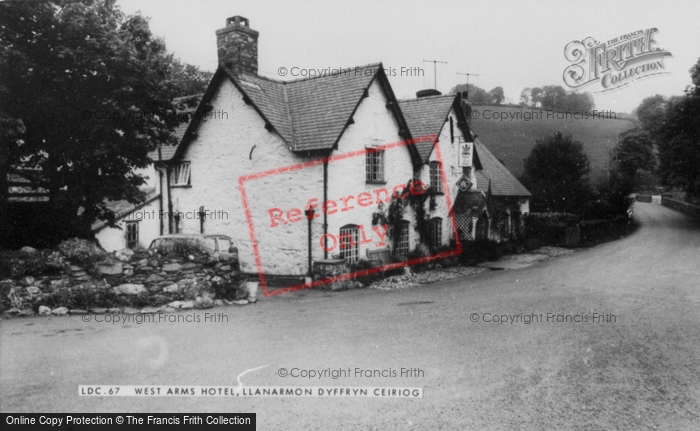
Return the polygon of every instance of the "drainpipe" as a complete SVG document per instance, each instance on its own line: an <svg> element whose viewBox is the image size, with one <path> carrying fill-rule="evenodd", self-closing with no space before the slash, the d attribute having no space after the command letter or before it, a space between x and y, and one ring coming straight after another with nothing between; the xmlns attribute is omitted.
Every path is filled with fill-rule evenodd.
<svg viewBox="0 0 700 431"><path fill-rule="evenodd" d="M163 213L163 173L161 169L158 169L159 175L159 213L160 233L161 237L164 232L164 224L162 215ZM161 168L162 158L162 154L160 146L158 149L158 164Z"/></svg>
<svg viewBox="0 0 700 431"><path fill-rule="evenodd" d="M312 221L314 217L314 212L313 208L310 208L304 211L308 221L308 273L309 277L313 277L312 258Z"/></svg>
<svg viewBox="0 0 700 431"><path fill-rule="evenodd" d="M328 247L327 245L328 231L327 214L324 210L324 221L323 225L324 233L324 259L328 259ZM325 203L328 199L328 160L326 159L323 164L324 168L324 198L323 202ZM328 156L330 158L330 152Z"/></svg>
<svg viewBox="0 0 700 431"><path fill-rule="evenodd" d="M168 198L168 233L171 234L172 232L172 221L173 211L171 195L170 178L170 167L168 164L166 167L166 178Z"/></svg>

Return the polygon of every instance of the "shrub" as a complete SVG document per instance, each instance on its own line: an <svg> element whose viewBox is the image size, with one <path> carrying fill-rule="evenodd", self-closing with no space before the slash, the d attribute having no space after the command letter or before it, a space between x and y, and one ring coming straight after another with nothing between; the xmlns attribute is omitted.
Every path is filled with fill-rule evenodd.
<svg viewBox="0 0 700 431"><path fill-rule="evenodd" d="M184 259L191 255L203 257L210 259L213 257L214 252L210 249L202 242L196 239L175 238L177 239L168 239L167 241L163 241L156 249L158 253L165 257L179 258Z"/></svg>
<svg viewBox="0 0 700 431"><path fill-rule="evenodd" d="M93 242L83 239L73 238L65 241L59 244L58 248L62 255L72 263L89 268L93 267L100 263L115 263L113 256L101 249Z"/></svg>
<svg viewBox="0 0 700 431"><path fill-rule="evenodd" d="M418 260L418 263L414 263L410 265L413 271L417 273L429 270L433 267L433 263L426 260L424 262L424 258L429 257L430 253L426 246L419 244L416 248L408 253L407 257L407 261Z"/></svg>
<svg viewBox="0 0 700 431"><path fill-rule="evenodd" d="M13 278L19 278L28 275L47 275L59 273L67 268L68 264L63 258L60 253L50 250L42 250L32 253L24 253L17 251L4 251L0 257L0 277L4 278L8 277Z"/></svg>
<svg viewBox="0 0 700 431"><path fill-rule="evenodd" d="M354 279L366 286L381 280L388 275L386 271L380 271L382 270L376 272L357 277ZM363 259L355 263L349 265L351 273L362 271L369 270L376 267L372 262L368 260Z"/></svg>
<svg viewBox="0 0 700 431"><path fill-rule="evenodd" d="M500 259L502 251L497 242L489 239L477 239L473 241L464 242L461 258L463 263L467 264L471 264Z"/></svg>

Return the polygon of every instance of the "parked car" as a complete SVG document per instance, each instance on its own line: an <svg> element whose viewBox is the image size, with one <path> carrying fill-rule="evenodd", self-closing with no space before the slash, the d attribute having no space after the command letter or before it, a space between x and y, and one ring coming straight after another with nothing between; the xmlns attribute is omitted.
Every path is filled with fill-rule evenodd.
<svg viewBox="0 0 700 431"><path fill-rule="evenodd" d="M165 245L172 244L178 240L195 240L200 242L212 251L218 254L219 260L230 262L238 262L238 250L229 236L220 234L166 234L156 238L151 242L149 249L153 250Z"/></svg>

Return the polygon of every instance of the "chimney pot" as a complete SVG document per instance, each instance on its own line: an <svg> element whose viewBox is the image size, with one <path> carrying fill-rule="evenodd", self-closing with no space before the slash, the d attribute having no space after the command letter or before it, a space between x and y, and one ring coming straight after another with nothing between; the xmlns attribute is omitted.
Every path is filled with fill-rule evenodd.
<svg viewBox="0 0 700 431"><path fill-rule="evenodd" d="M424 89L426 90L421 90L416 93L416 97L419 98L433 96L438 96L442 94L441 92L435 89Z"/></svg>
<svg viewBox="0 0 700 431"><path fill-rule="evenodd" d="M241 16L234 16L226 19L226 26L216 31L217 41L217 48L219 64L231 70L238 75L243 73L248 74L257 75L258 71L258 65L257 42L259 34L256 30L251 30L249 20Z"/></svg>

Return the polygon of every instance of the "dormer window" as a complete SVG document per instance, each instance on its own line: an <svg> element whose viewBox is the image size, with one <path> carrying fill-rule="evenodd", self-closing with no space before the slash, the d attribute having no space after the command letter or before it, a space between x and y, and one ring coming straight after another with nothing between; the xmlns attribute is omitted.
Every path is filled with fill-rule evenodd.
<svg viewBox="0 0 700 431"><path fill-rule="evenodd" d="M176 165L173 170L172 182L173 186L191 186L191 181L190 162L183 162Z"/></svg>

